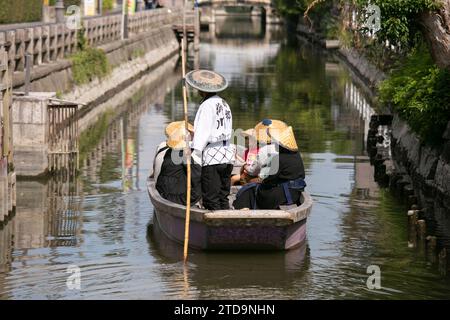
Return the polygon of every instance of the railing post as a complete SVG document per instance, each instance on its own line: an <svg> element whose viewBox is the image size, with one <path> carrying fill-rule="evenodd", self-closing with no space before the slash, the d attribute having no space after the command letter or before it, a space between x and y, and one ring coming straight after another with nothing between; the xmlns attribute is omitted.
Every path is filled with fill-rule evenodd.
<svg viewBox="0 0 450 320"><path fill-rule="evenodd" d="M34 64L38 65L42 64L42 57L43 37L43 28L41 27L35 27L33 31L33 35L34 39L33 44Z"/></svg>
<svg viewBox="0 0 450 320"><path fill-rule="evenodd" d="M194 50L197 51L199 50L200 46L200 38L199 40L200 34L200 17L199 13L198 0L195 0L194 15Z"/></svg>
<svg viewBox="0 0 450 320"><path fill-rule="evenodd" d="M25 57L25 91L25 95L29 95L31 78L31 71L33 55L29 53L27 53Z"/></svg>
<svg viewBox="0 0 450 320"><path fill-rule="evenodd" d="M24 29L17 29L15 33L15 56L14 58L16 62L15 65L15 70L13 71L23 71L25 66L25 60L24 62L25 54L25 34Z"/></svg>

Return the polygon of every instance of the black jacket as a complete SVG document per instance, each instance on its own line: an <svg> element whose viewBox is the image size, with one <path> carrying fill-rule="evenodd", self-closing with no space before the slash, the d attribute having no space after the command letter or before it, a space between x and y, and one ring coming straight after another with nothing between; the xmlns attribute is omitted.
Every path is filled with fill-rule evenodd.
<svg viewBox="0 0 450 320"><path fill-rule="evenodd" d="M272 159L271 167L275 166L277 160L278 162L279 170L265 179L257 188L251 188L243 192L241 192L233 204L235 209L250 208L254 208L255 203L257 209L279 209L279 206L287 204L287 200L283 188L280 184L292 180L305 178L305 174L303 161L299 152L292 152L280 146L278 155ZM301 195L301 191L290 189L291 196L294 203L298 203Z"/></svg>
<svg viewBox="0 0 450 320"><path fill-rule="evenodd" d="M169 149L166 153L161 168L161 170L156 183L156 188L162 197L168 200L179 204L186 205L187 185L187 167L185 163L175 164L172 160L172 152L179 152L180 159L183 159L183 150L175 150ZM199 201L201 197L201 166L197 164L191 159L191 203L193 204Z"/></svg>
<svg viewBox="0 0 450 320"><path fill-rule="evenodd" d="M284 182L301 178L301 179L305 179L305 172L302 158L299 152L290 151L280 146L278 155L272 159L272 163L276 163L278 160L279 169L275 174L271 175L264 179L261 185L258 189L256 200L257 207L260 209L278 209L280 205L283 205L287 203L286 197L284 193L283 188L280 184ZM301 191L290 189L293 202L299 202L301 193Z"/></svg>

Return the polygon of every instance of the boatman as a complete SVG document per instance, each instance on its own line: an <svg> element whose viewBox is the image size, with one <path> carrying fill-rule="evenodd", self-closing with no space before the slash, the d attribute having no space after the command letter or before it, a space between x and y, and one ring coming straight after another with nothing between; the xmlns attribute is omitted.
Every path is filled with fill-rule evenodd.
<svg viewBox="0 0 450 320"><path fill-rule="evenodd" d="M202 99L198 110L196 114L194 125L195 134L192 143L193 154L192 156L194 161L202 163L202 168L201 179L203 206L209 210L220 210L229 209L230 178L235 158L235 151L234 147L230 142L232 135L232 115L230 107L224 99L216 94L226 89L227 85L227 80L221 75L215 72L207 70L195 70L190 72L186 76L186 82L192 87L198 90Z"/></svg>

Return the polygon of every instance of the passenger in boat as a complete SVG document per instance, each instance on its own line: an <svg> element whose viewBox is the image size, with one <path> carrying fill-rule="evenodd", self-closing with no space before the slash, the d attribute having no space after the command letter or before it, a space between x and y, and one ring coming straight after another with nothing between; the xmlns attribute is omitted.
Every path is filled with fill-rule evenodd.
<svg viewBox="0 0 450 320"><path fill-rule="evenodd" d="M259 150L258 144L254 134L254 128L251 128L242 132L241 134L245 139L245 149L242 160L240 159L243 164L239 174L236 174L231 177L231 181L232 185L245 185L249 183L256 182L260 182L260 180L257 173L252 172ZM236 157L242 158L237 155Z"/></svg>
<svg viewBox="0 0 450 320"><path fill-rule="evenodd" d="M241 188L237 195L233 205L235 209L251 208L254 209L278 209L283 205L300 204L301 193L307 185L304 180L305 174L303 161L298 148L292 128L281 121L275 120L265 119L255 127L255 135L257 140L261 147L258 153L257 159L252 166L247 169L253 174L257 174L263 182L249 184Z"/></svg>
<svg viewBox="0 0 450 320"><path fill-rule="evenodd" d="M207 70L195 70L188 73L185 80L192 87L198 90L202 98L199 108L196 114L194 125L195 133L192 144L193 154L193 158L197 161L202 163L201 186L202 184L202 202L204 207L209 210L214 210L229 209L230 178L235 158L235 148L230 142L232 135L232 115L230 107L224 99L216 94L226 89L227 85L227 80L221 75L215 72Z"/></svg>
<svg viewBox="0 0 450 320"><path fill-rule="evenodd" d="M187 180L187 169L184 157L184 149L186 145L186 131L184 121L171 122L166 128L167 142L159 145L155 156L153 176L156 182L156 188L162 197L175 203L185 205L187 192L186 184ZM191 162L191 203L195 204L201 197L201 165L193 160ZM193 127L189 123L189 134L193 134Z"/></svg>

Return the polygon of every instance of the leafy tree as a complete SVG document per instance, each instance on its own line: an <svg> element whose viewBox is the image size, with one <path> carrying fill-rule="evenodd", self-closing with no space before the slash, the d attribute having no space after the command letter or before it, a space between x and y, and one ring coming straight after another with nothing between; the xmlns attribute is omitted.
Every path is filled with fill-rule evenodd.
<svg viewBox="0 0 450 320"><path fill-rule="evenodd" d="M371 3L379 6L381 11L381 30L377 32L376 39L380 42L390 41L389 43L405 49L414 47L417 41L418 35L420 31L420 22L419 15L424 12L438 8L438 3L434 0L357 0L357 4L362 13L369 3Z"/></svg>

